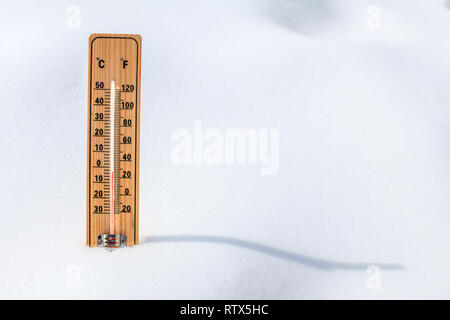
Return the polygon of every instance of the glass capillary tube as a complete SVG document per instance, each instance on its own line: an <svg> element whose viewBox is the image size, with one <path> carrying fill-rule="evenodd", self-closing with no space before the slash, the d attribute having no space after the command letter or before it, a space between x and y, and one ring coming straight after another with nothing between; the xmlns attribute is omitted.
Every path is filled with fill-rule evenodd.
<svg viewBox="0 0 450 320"><path fill-rule="evenodd" d="M111 156L110 169L110 183L111 181L110 190L110 222L109 220L110 228L110 234L113 235L115 234L115 207L116 209L115 200L115 183L114 171L116 164L116 158L115 151L116 153L115 143L116 127L115 129L116 121L116 94L115 81L111 81L111 92L110 113L111 111L110 118L111 122L110 147Z"/></svg>

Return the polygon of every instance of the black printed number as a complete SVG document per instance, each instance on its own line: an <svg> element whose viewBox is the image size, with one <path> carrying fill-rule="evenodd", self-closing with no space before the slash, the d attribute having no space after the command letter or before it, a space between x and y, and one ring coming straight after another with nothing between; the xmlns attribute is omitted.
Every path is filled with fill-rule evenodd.
<svg viewBox="0 0 450 320"><path fill-rule="evenodd" d="M123 143L126 144L131 144L132 140L132 138L127 136L124 136L123 139Z"/></svg>
<svg viewBox="0 0 450 320"><path fill-rule="evenodd" d="M130 84L132 85L128 84L124 84L123 86L122 84L122 91L127 92L133 92L134 90L134 85Z"/></svg>
<svg viewBox="0 0 450 320"><path fill-rule="evenodd" d="M123 171L122 174L122 178L130 178L131 176L131 171Z"/></svg>
<svg viewBox="0 0 450 320"><path fill-rule="evenodd" d="M122 109L133 109L134 107L134 102L122 102Z"/></svg>
<svg viewBox="0 0 450 320"><path fill-rule="evenodd" d="M94 193L94 197L97 198L102 198L103 194L103 191L99 190L95 190Z"/></svg>

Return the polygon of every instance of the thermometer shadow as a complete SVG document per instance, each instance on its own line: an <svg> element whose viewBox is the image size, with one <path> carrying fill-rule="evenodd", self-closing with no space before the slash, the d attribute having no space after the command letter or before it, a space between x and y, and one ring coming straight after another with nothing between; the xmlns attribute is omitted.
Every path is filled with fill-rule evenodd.
<svg viewBox="0 0 450 320"><path fill-rule="evenodd" d="M255 251L274 257L304 265L314 268L325 270L351 270L355 271L362 270L366 270L369 266L374 265L378 266L381 270L399 270L406 269L400 264L379 263L373 262L370 263L366 262L356 263L335 261L321 258L317 258L288 251L274 247L250 241L234 238L221 236L201 235L169 235L165 236L153 236L145 238L141 243L148 243L152 244L170 242L187 242L206 243L223 244Z"/></svg>

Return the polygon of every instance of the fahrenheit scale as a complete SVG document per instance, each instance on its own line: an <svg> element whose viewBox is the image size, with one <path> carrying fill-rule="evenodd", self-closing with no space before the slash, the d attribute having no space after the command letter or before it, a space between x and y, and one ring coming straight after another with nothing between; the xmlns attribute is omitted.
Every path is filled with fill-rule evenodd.
<svg viewBox="0 0 450 320"><path fill-rule="evenodd" d="M139 238L139 146L140 100L141 46L141 39L140 35L116 34L92 34L89 39L89 79L88 102L88 132L87 195L87 244L91 247L101 246L108 248L116 248L138 244Z"/></svg>

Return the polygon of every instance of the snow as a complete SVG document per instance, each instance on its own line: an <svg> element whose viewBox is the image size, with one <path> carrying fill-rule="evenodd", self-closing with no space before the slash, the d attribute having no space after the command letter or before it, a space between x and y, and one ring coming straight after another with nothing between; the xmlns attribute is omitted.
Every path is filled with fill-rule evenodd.
<svg viewBox="0 0 450 320"><path fill-rule="evenodd" d="M74 1L3 2L0 14L0 75L2 122L0 126L0 195L1 240L0 265L0 298L118 298L191 299L450 298L450 196L449 144L450 94L450 11L445 0L325 0L129 1ZM88 36L94 32L137 33L143 36L140 220L141 245L112 252L85 247L86 124ZM171 161L172 132L178 128L191 129L197 119L207 128L233 128L280 129L279 172L270 176L261 175L253 165L177 165ZM80 9L79 29L68 19ZM369 265L377 265L381 273L372 274ZM381 280L375 288L370 285L374 279Z"/></svg>

